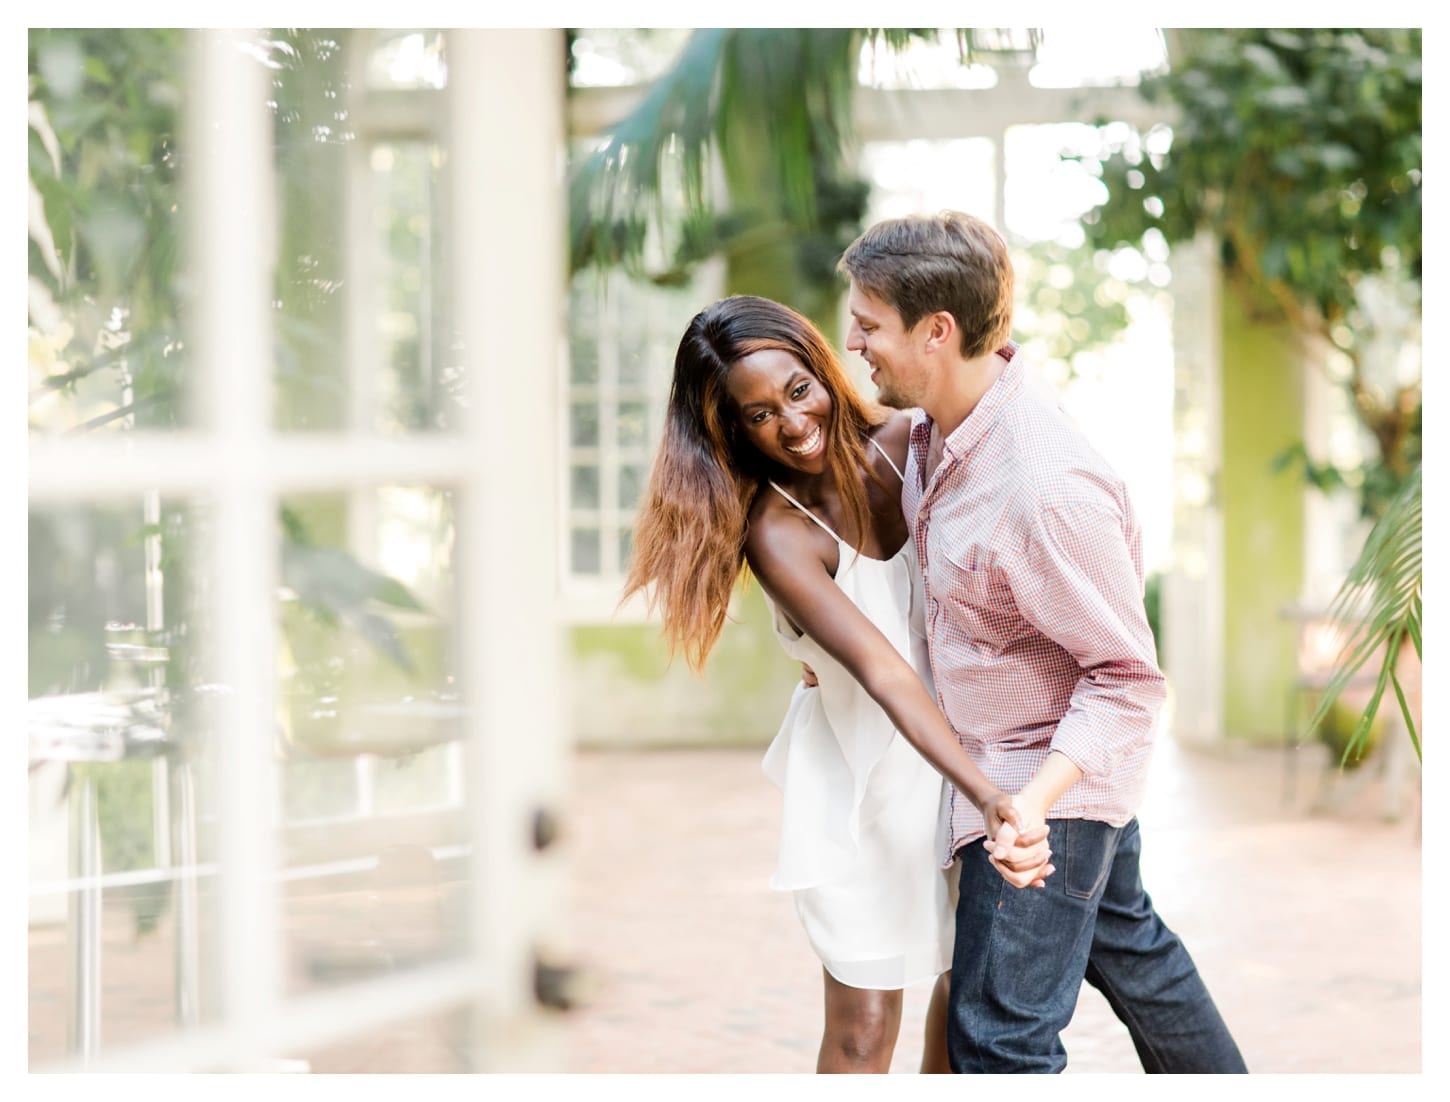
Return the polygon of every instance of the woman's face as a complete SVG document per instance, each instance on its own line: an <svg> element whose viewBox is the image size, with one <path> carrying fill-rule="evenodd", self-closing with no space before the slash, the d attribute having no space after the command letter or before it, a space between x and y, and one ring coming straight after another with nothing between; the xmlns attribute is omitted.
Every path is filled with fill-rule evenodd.
<svg viewBox="0 0 1450 1102"><path fill-rule="evenodd" d="M824 385L793 354L777 349L765 349L746 356L732 365L726 386L738 423L749 442L764 456L782 466L809 474L822 474L827 468L827 435L831 422L832 400Z"/></svg>

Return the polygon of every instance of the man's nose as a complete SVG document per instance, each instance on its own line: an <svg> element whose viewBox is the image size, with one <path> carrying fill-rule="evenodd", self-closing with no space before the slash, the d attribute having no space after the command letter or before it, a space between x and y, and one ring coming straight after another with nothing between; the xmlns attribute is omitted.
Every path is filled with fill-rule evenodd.
<svg viewBox="0 0 1450 1102"><path fill-rule="evenodd" d="M853 323L849 330L846 345L847 350L852 351L858 351L863 350L865 346L864 337L861 331L857 325Z"/></svg>

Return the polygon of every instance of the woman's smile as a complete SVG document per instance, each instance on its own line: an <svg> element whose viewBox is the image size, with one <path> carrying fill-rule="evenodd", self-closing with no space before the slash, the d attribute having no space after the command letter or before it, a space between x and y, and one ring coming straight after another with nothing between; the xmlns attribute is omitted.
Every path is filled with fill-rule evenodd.
<svg viewBox="0 0 1450 1102"><path fill-rule="evenodd" d="M810 458L819 452L824 447L824 433L821 427L817 426L799 446L785 445L786 449L792 453L803 458Z"/></svg>

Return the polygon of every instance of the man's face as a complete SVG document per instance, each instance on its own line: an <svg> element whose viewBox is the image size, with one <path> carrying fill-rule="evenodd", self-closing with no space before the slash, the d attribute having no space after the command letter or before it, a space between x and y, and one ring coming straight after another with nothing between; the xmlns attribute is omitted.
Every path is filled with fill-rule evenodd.
<svg viewBox="0 0 1450 1102"><path fill-rule="evenodd" d="M852 281L848 298L848 306L852 320L846 344L847 350L858 351L871 369L870 379L878 388L877 401L890 408L907 409L922 405L928 376L921 355L922 334L917 331L921 323L912 330L906 330L897 310Z"/></svg>

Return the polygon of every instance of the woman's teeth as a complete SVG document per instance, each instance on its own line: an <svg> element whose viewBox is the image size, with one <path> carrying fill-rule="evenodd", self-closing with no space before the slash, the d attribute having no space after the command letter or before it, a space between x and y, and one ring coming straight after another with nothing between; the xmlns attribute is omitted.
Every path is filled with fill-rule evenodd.
<svg viewBox="0 0 1450 1102"><path fill-rule="evenodd" d="M787 445L787 450L795 454L804 456L813 452L818 446L820 442L822 431L818 426L812 433L801 445L792 447Z"/></svg>

